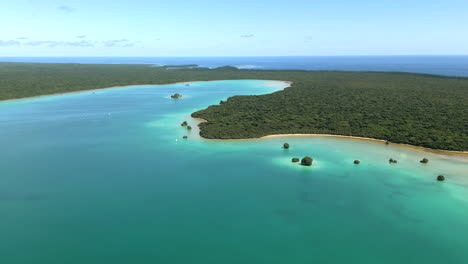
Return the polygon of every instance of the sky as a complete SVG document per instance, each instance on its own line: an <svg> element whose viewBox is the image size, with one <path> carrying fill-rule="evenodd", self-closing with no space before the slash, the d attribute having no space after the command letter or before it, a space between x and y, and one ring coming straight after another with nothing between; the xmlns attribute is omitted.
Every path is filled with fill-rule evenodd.
<svg viewBox="0 0 468 264"><path fill-rule="evenodd" d="M31 56L247 56L307 56L352 55L468 55L468 0L314 0L237 0L233 1L213 0L96 0L0 0L0 57Z"/></svg>

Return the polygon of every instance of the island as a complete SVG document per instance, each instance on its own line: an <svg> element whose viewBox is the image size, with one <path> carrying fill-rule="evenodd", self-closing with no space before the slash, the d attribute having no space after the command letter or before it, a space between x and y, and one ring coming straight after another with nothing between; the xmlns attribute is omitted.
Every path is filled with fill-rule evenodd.
<svg viewBox="0 0 468 264"><path fill-rule="evenodd" d="M113 65L26 63L0 63L0 100L130 85L149 85L203 81L253 79L262 80L281 80L291 82L290 87L270 94L250 96L234 96L217 105L192 113L193 117L207 120L199 125L201 136L208 139L237 139L258 138L270 135L283 134L317 134L338 135L379 139L387 142L407 144L433 149L457 151L468 151L466 118L468 114L468 78L451 77L434 75L392 72L350 72L328 71L272 70L243 70L230 66L211 69L186 65L182 67L156 67L149 65Z"/></svg>
<svg viewBox="0 0 468 264"><path fill-rule="evenodd" d="M176 99L178 99L182 97L182 95L178 93L176 93L172 95L171 94L171 98Z"/></svg>
<svg viewBox="0 0 468 264"><path fill-rule="evenodd" d="M302 157L301 164L301 165L306 166L311 166L313 162L313 159L311 157L307 156L303 158Z"/></svg>

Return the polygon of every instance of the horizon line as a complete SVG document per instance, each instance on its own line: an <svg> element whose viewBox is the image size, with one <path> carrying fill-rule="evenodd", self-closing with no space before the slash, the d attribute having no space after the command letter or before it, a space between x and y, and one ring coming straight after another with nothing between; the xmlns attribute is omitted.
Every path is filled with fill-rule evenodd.
<svg viewBox="0 0 468 264"><path fill-rule="evenodd" d="M228 55L225 56L221 55L214 55L192 56L0 56L0 58L65 58L125 58L207 58L211 57L216 58L223 57L221 58L232 57L394 57L403 56L407 57L414 56L468 56L468 54L394 54L392 55L257 55L240 55L236 56Z"/></svg>

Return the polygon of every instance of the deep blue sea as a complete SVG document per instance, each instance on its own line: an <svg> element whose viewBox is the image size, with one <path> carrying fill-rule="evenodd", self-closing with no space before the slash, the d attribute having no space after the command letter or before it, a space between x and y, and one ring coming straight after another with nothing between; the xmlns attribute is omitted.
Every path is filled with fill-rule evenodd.
<svg viewBox="0 0 468 264"><path fill-rule="evenodd" d="M103 64L145 64L166 65L197 64L203 67L235 66L244 69L289 69L312 70L367 71L394 71L409 72L456 76L468 76L468 56L305 56L303 57L6 57L0 58L0 61L31 62L58 63L80 63Z"/></svg>

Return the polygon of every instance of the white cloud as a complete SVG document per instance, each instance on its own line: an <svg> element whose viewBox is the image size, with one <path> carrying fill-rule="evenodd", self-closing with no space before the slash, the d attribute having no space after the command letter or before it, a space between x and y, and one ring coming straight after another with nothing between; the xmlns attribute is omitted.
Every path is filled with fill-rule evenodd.
<svg viewBox="0 0 468 264"><path fill-rule="evenodd" d="M130 47L135 46L135 44L130 42L128 39L119 39L117 40L113 40L103 41L103 45L106 47Z"/></svg>
<svg viewBox="0 0 468 264"><path fill-rule="evenodd" d="M18 46L21 44L19 41L13 40L9 40L3 41L5 40L0 40L0 47Z"/></svg>
<svg viewBox="0 0 468 264"><path fill-rule="evenodd" d="M33 46L38 46L55 47L59 46L68 47L93 47L95 46L92 42L84 40L78 41L55 41L47 40L45 41L35 41L25 42L24 45Z"/></svg>

